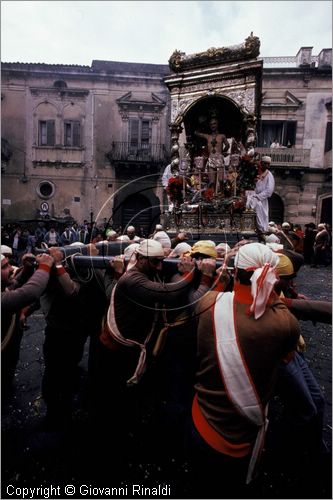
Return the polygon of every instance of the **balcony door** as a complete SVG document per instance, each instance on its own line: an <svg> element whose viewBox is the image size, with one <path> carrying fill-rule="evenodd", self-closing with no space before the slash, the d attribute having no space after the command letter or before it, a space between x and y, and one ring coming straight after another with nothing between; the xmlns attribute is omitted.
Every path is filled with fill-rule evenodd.
<svg viewBox="0 0 333 500"><path fill-rule="evenodd" d="M137 118L139 119L130 119L129 124L129 154L134 156L140 159L146 159L149 155L151 140L151 122L148 120Z"/></svg>
<svg viewBox="0 0 333 500"><path fill-rule="evenodd" d="M261 124L259 143L260 147L270 147L273 142L278 142L281 146L290 147L295 145L296 138L296 134L297 122L293 121L263 120Z"/></svg>

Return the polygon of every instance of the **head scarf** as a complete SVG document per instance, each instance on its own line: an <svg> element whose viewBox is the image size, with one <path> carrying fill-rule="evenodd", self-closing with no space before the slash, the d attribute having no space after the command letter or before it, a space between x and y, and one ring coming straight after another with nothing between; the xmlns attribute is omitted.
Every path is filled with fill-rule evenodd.
<svg viewBox="0 0 333 500"><path fill-rule="evenodd" d="M235 267L241 269L248 271L254 271L251 280L251 293L253 300L249 310L253 313L256 320L264 314L267 302L275 284L278 279L276 275L275 268L279 262L279 257L275 254L267 246L260 243L251 243L241 247L235 257Z"/></svg>

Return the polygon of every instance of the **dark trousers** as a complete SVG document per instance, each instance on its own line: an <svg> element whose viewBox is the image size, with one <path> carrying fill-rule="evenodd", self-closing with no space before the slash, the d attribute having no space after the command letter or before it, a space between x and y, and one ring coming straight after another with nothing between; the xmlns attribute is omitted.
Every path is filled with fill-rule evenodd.
<svg viewBox="0 0 333 500"><path fill-rule="evenodd" d="M78 386L78 365L83 357L84 346L88 336L87 332L73 330L69 331L62 328L54 328L48 325L45 330L45 339L43 349L45 367L42 382L42 395L47 406L48 416L58 422L65 421L71 418L73 398Z"/></svg>
<svg viewBox="0 0 333 500"><path fill-rule="evenodd" d="M312 453L317 453L321 451L322 445L323 415L324 417L325 400L322 392L303 354L296 352L293 358L288 364L281 363L279 370L279 376L277 392L284 405L285 435L287 441L298 443L302 450L305 448Z"/></svg>
<svg viewBox="0 0 333 500"><path fill-rule="evenodd" d="M157 411L157 436L159 447L160 455L166 459L175 458L184 456L184 436L187 422L191 414L191 407L194 394L194 387L196 367L196 330L192 324L188 324L175 327L169 329L166 342L163 351L156 362L156 377L158 381L158 387L156 392L159 396Z"/></svg>
<svg viewBox="0 0 333 500"><path fill-rule="evenodd" d="M245 485L246 477L249 461L249 456L242 458L236 458L217 452L207 444L198 432L195 427L192 420L189 419L187 433L187 447L189 460L193 476L193 498L249 498L246 493L247 486Z"/></svg>

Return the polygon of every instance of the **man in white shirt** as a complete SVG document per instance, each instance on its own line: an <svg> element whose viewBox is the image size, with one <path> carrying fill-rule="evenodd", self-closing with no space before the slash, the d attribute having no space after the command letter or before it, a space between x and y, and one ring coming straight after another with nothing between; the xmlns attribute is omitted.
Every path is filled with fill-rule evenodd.
<svg viewBox="0 0 333 500"><path fill-rule="evenodd" d="M273 175L268 169L272 159L268 156L263 156L261 160L262 168L261 167L262 172L256 181L255 192L248 197L246 207L255 210L257 226L259 231L264 232L268 231L269 213L268 199L272 196L275 186L275 181Z"/></svg>

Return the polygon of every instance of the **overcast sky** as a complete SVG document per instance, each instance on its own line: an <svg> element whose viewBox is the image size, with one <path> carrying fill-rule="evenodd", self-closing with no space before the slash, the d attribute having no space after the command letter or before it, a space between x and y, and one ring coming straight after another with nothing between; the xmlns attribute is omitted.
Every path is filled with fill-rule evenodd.
<svg viewBox="0 0 333 500"><path fill-rule="evenodd" d="M173 51L178 49L188 54L204 51L211 47L223 47L242 43L251 31L260 38L261 44L260 56L295 56L301 46L313 46L313 55L317 55L322 48L330 48L332 44L332 1L142 1L25 1L1 0L1 61L6 62L22 62L91 65L92 59L132 62L166 64Z"/></svg>

